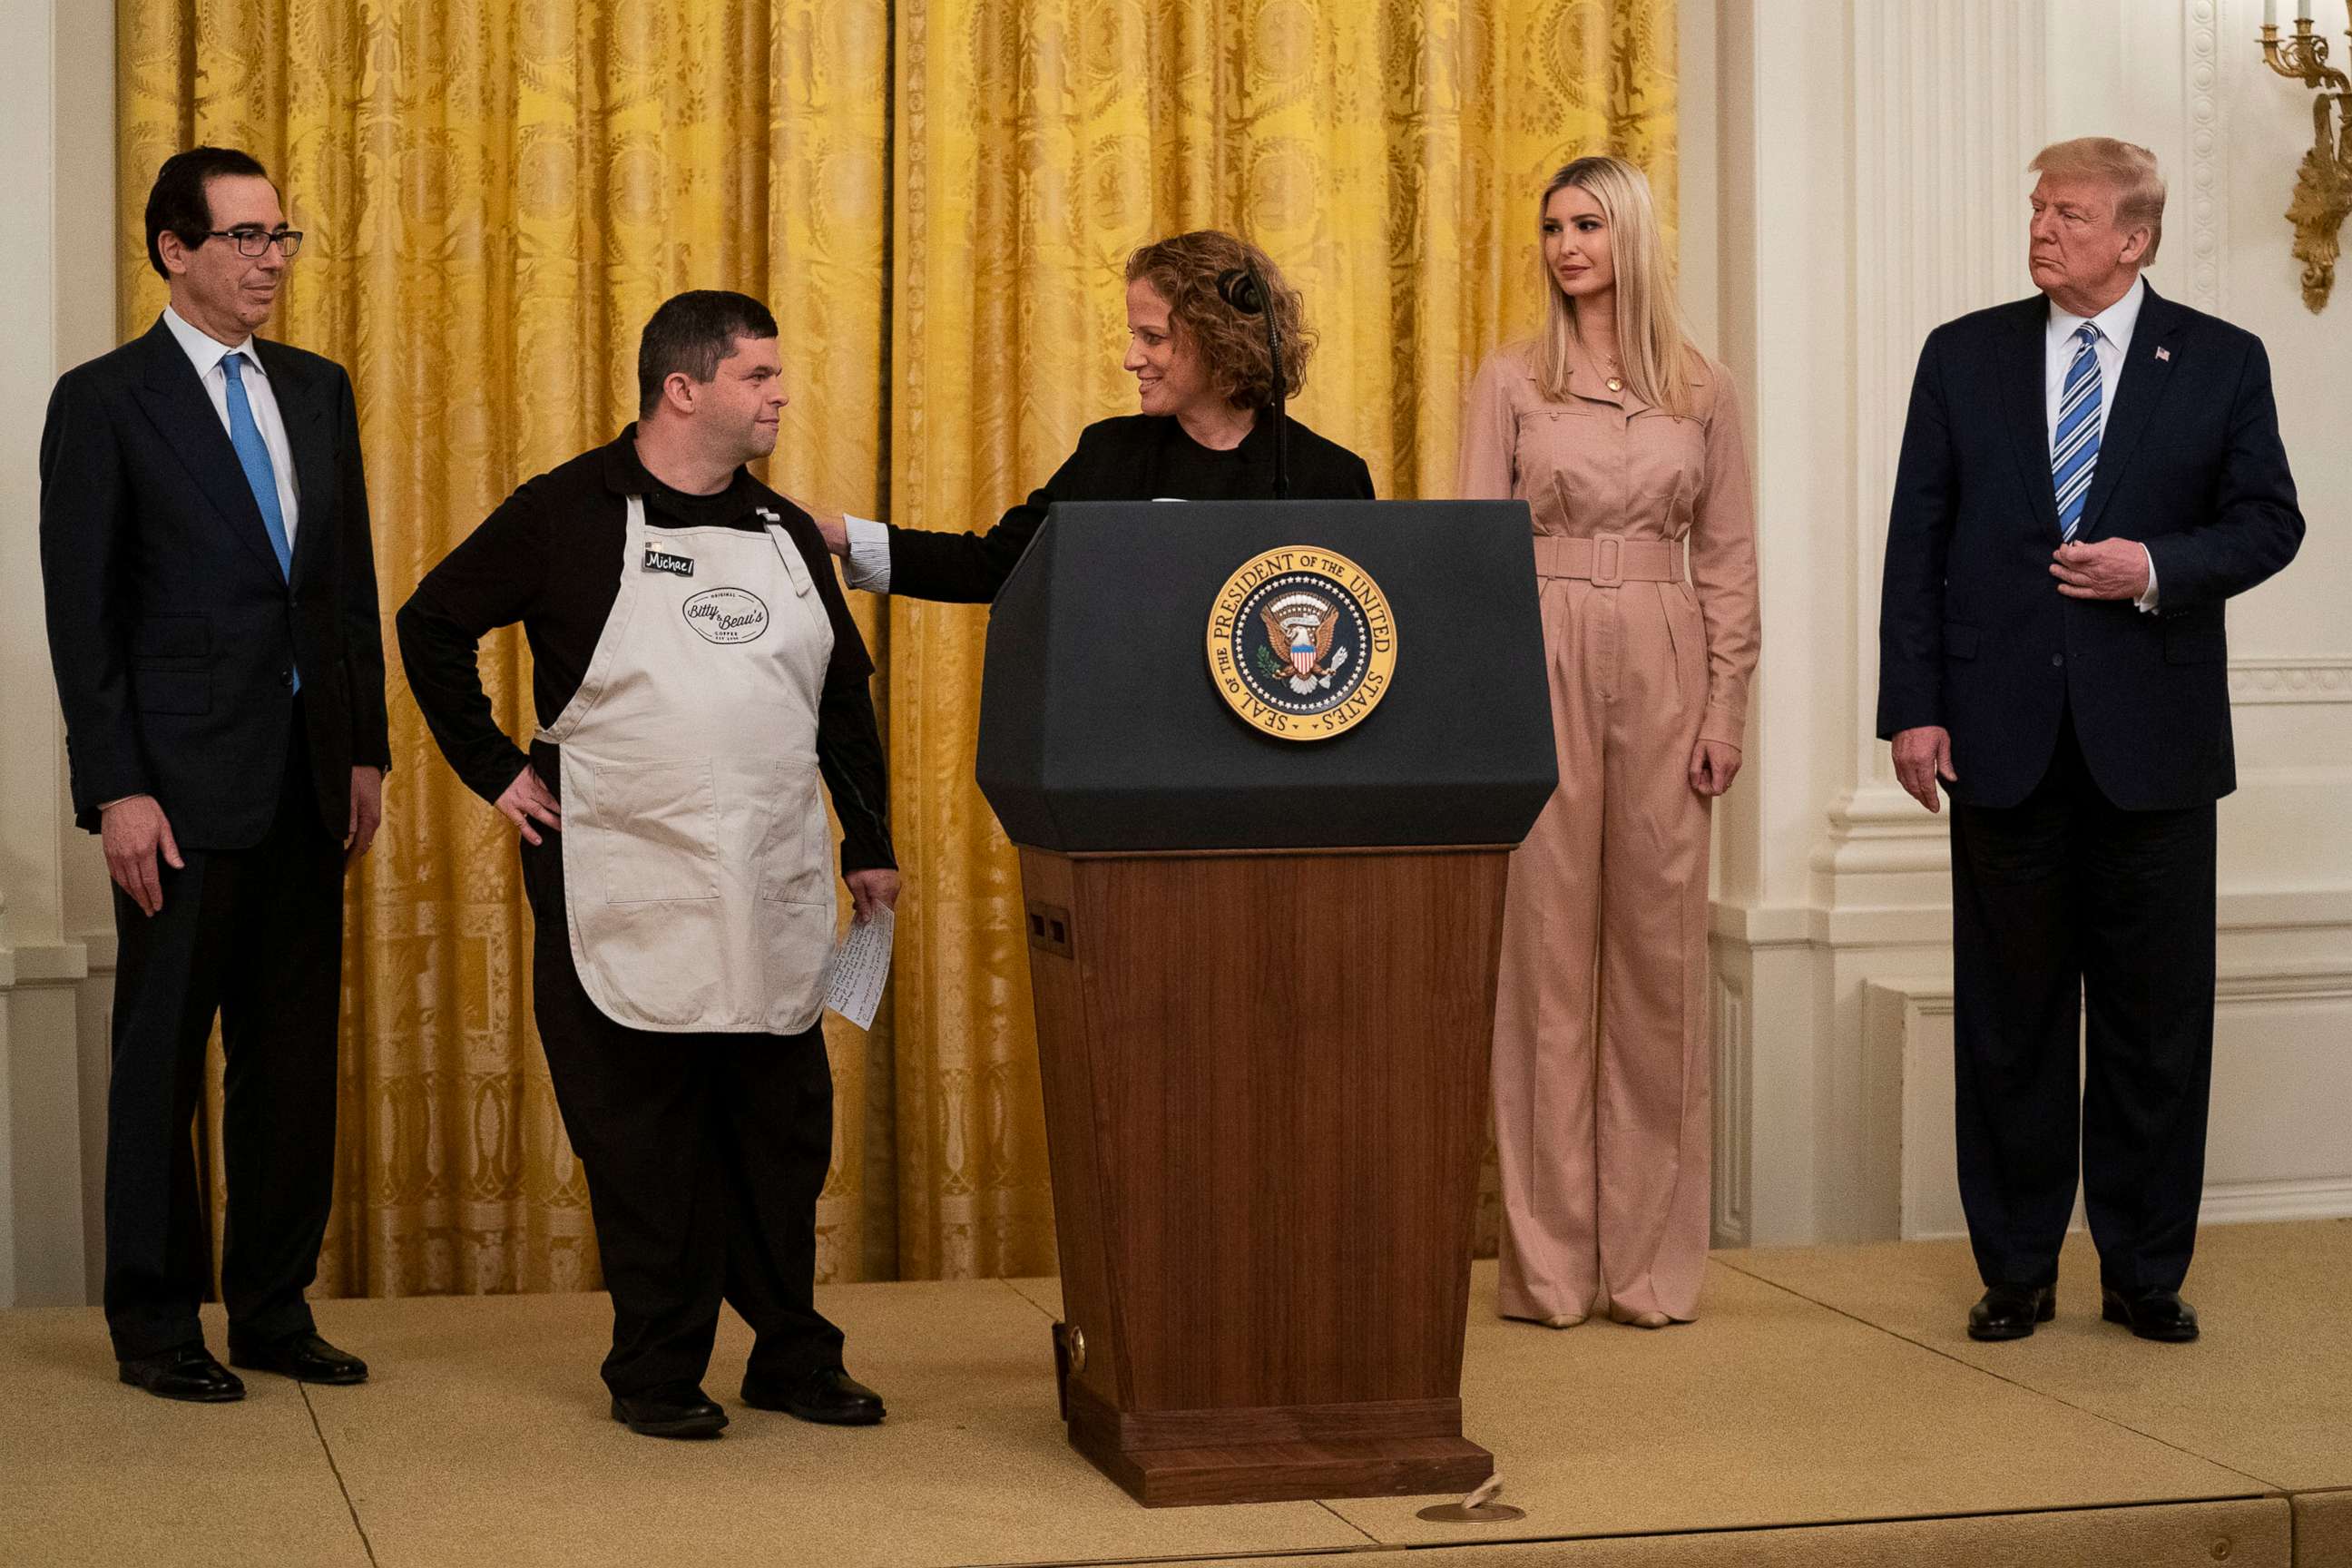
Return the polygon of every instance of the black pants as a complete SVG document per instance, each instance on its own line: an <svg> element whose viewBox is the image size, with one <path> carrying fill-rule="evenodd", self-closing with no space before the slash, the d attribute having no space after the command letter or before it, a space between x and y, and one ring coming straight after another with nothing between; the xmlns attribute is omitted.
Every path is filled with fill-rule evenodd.
<svg viewBox="0 0 2352 1568"><path fill-rule="evenodd" d="M2215 806L2160 811L2123 811L2105 799L2084 765L2070 719L2046 776L2023 803L2005 809L1954 805L1952 826L1956 988L1956 1117L1959 1183L1979 1273L1988 1285L2054 1283L2061 1243L2073 1209L2078 1155L2085 1205L2105 1285L2121 1289L2179 1289L2190 1263L2203 1176L2215 987Z"/></svg>
<svg viewBox="0 0 2352 1568"><path fill-rule="evenodd" d="M548 832L545 846L521 849L533 912L536 1016L564 1128L583 1165L615 1330L602 1374L614 1394L632 1396L699 1383L708 1368L722 1299L755 1331L750 1373L783 1381L841 1363L843 1333L814 1309L815 1209L832 1157L833 1084L820 1026L791 1037L750 1033L668 1034L628 1028L602 1014L582 987L569 946L560 835Z"/></svg>
<svg viewBox="0 0 2352 1568"><path fill-rule="evenodd" d="M104 1302L116 1355L129 1360L199 1340L197 1308L210 1279L211 1256L191 1137L208 1036L217 1012L226 1050L223 1140L228 1196L221 1284L234 1341L255 1343L314 1327L304 1292L313 1279L332 1198L343 869L341 842L320 819L299 700L274 820L264 840L247 850L182 849L184 870L162 862L163 909L151 919L118 888L113 894L118 946L108 1115Z"/></svg>

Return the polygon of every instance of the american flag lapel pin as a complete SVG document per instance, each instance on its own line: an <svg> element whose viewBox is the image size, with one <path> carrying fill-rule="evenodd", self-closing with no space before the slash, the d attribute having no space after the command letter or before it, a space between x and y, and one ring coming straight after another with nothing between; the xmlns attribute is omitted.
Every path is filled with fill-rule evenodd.
<svg viewBox="0 0 2352 1568"><path fill-rule="evenodd" d="M2168 348L2160 345L2155 349L2155 357L2158 361L2168 363L2171 357Z"/></svg>

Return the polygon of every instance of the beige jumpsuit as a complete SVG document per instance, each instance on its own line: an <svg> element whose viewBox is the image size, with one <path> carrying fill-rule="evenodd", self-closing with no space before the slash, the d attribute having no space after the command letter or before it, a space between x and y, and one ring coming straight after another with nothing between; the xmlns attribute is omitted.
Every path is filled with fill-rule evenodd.
<svg viewBox="0 0 2352 1568"><path fill-rule="evenodd" d="M1510 864L1493 1059L1494 1104L1503 1209L1499 1310L1508 1317L1696 1315L1709 1234L1710 1074L1706 1013L1709 807L1687 779L1698 738L1740 746L1759 636L1752 504L1735 389L1711 361L1695 388L1696 416L1677 419L1608 385L1588 360L1574 360L1568 400L1546 400L1525 347L1500 350L1483 365L1468 396L1460 476L1464 498L1527 500L1534 529L1560 784Z"/></svg>

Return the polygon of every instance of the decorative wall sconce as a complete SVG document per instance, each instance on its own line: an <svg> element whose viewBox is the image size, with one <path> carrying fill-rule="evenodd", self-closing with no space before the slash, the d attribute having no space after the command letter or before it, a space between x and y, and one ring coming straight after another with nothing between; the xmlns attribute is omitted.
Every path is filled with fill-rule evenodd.
<svg viewBox="0 0 2352 1568"><path fill-rule="evenodd" d="M2293 201L2285 215L2295 231L2293 253L2303 264L2302 289L2306 307L2315 314L2326 307L2334 284L2341 226L2352 210L2352 79L2328 65L2328 40L2314 29L2311 0L2299 0L2293 37L2281 39L2276 21L2276 0L2267 0L2260 40L2264 61L2275 71L2316 91L2313 105L2315 141L2302 161Z"/></svg>

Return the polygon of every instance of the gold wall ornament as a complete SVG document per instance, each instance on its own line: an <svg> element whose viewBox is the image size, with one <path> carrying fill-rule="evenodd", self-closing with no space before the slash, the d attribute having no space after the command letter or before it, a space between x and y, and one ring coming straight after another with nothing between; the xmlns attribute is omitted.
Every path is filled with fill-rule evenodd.
<svg viewBox="0 0 2352 1568"><path fill-rule="evenodd" d="M2281 75L2300 81L2318 93L2313 103L2314 143L2302 159L2293 200L2285 214L2296 235L2293 253L2303 264L2302 286L2305 305L2315 314L2325 308L2333 288L2342 225L2352 210L2352 79L2329 65L2326 37L2315 32L2305 3L2291 37L2281 38L2273 20L2263 24L2260 39L2265 63Z"/></svg>
<svg viewBox="0 0 2352 1568"><path fill-rule="evenodd" d="M2324 309L2332 289L2340 247L2338 236L2347 215L2352 215L2352 96L2337 94L2334 116L2343 124L2331 149L2326 97L2315 103L2315 116L2320 122L2317 140L2303 159L2294 199L2284 215L2295 228L2294 256L2303 262L2303 294L2307 308L2315 313Z"/></svg>

